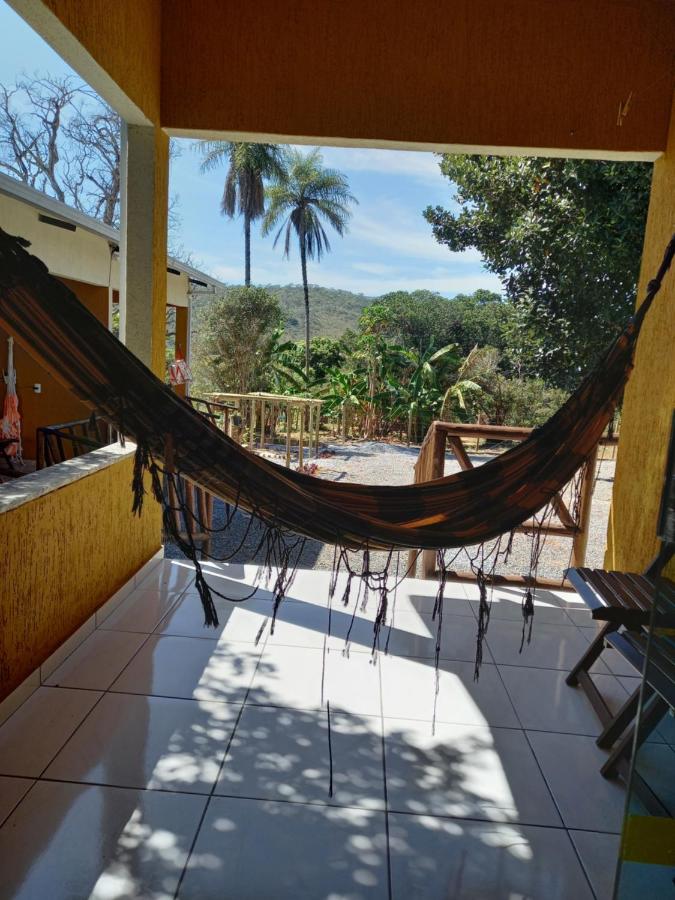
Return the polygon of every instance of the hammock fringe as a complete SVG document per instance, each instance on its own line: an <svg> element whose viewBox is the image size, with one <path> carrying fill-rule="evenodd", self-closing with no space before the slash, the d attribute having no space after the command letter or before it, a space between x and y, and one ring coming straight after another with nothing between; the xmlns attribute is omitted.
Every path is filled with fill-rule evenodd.
<svg viewBox="0 0 675 900"><path fill-rule="evenodd" d="M656 276L649 284L646 298L598 364L556 414L525 441L479 467L427 483L392 487L331 482L279 467L242 449L161 382L96 319L64 284L51 276L43 263L25 251L25 242L0 231L0 322L48 370L121 433L136 440L132 482L133 513L142 514L148 474L154 499L161 503L165 532L194 565L196 586L203 607L205 626L218 627L215 597L243 603L258 590L258 580L246 597L229 598L207 582L194 534L209 530L188 505L181 484L186 478L225 502L224 530L232 534L232 524L241 511L250 516L242 538L234 540L222 562L234 558L259 526L261 533L253 558L260 554L273 597L270 631L293 581L307 537L336 545L329 595L331 605L342 569L347 577L341 604L349 606L355 577L361 581L344 647L347 653L359 601L364 612L371 593L377 596L371 653L378 652L383 628L390 624L390 596L395 597L399 579L391 580L392 560L409 547L437 551L439 582L432 616L436 623L435 659L437 679L441 660L445 581L458 552L467 551L479 590L475 674L478 678L490 618L495 568L510 555L514 528L533 517L528 586L522 602L523 622L521 648L531 640L539 560L544 543L543 526L554 513L552 500L567 484L578 485L577 473L593 451L611 417L630 372L639 330L675 256L675 235L670 242ZM385 551L385 563L378 571L371 562L373 550ZM176 512L185 527L181 533L176 524ZM361 553L360 565L352 564Z"/></svg>

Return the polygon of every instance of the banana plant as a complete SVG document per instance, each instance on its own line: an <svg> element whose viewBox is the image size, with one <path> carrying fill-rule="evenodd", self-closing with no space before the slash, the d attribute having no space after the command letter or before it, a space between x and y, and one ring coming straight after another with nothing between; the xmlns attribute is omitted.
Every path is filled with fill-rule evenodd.
<svg viewBox="0 0 675 900"><path fill-rule="evenodd" d="M406 388L407 432L407 441L409 445L413 435L418 438L420 429L420 425L433 418L439 407L443 396L438 381L438 364L441 360L447 363L457 363L456 344L447 344L435 352L430 344L426 351L409 351L409 357L414 368L409 378Z"/></svg>
<svg viewBox="0 0 675 900"><path fill-rule="evenodd" d="M334 367L327 370L323 387L317 392L324 402L323 411L329 417L339 418L343 439L348 437L348 422L349 414L354 410L362 410L368 398L368 382L366 377L363 373L355 372L346 372Z"/></svg>

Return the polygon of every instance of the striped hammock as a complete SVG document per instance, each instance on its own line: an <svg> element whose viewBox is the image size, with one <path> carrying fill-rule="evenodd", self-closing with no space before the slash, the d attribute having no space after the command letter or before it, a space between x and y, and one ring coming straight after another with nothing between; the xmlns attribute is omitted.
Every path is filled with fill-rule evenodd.
<svg viewBox="0 0 675 900"><path fill-rule="evenodd" d="M536 429L526 441L476 468L422 484L391 487L327 481L279 466L244 449L178 396L108 331L62 282L50 275L44 264L25 250L26 242L0 231L0 323L52 374L95 412L137 443L133 508L140 509L144 493L144 472L150 472L155 498L164 505L164 521L169 532L175 531L167 480L186 478L228 503L230 510L243 509L263 523L268 560L277 571L275 612L293 577L293 561L305 536L335 545L338 564L346 564L350 577L357 573L379 594L378 614L375 621L374 647L381 627L387 621L388 572L372 572L369 567L369 551L387 550L389 559L402 548L438 549L442 581L439 587L438 618L442 616L443 550L485 543L511 534L515 527L545 509L584 464L607 428L632 367L635 346L642 323L675 255L675 235L644 301L595 368L566 402L544 425ZM203 578L197 549L191 540L174 536L193 561L207 624L218 624L212 590ZM486 586L490 577L478 563L476 573L481 590L478 653L490 614ZM364 562L361 573L349 570L349 550L362 550ZM525 623L533 613L532 590L524 598Z"/></svg>

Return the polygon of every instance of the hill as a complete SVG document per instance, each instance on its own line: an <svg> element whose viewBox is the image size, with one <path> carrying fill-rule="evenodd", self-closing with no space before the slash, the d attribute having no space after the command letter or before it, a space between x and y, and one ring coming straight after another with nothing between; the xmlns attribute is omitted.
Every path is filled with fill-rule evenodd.
<svg viewBox="0 0 675 900"><path fill-rule="evenodd" d="M310 285L310 329L313 337L339 337L348 329L357 327L358 319L363 308L373 303L375 298L338 289ZM304 338L304 293L301 285L267 285L266 287L277 297L287 317L285 336L289 339L298 340Z"/></svg>
<svg viewBox="0 0 675 900"><path fill-rule="evenodd" d="M340 337L348 328L356 329L362 309L374 302L376 298L343 290L310 285L310 325L312 337ZM304 293L301 285L264 285L270 292L276 295L285 314L287 323L284 335L289 340L304 340ZM208 297L198 297L193 300L193 310L196 321L209 302Z"/></svg>

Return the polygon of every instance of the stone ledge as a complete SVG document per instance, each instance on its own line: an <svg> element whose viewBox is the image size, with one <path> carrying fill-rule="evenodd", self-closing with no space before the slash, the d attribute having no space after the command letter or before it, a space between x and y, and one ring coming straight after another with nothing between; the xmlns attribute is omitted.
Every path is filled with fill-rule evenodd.
<svg viewBox="0 0 675 900"><path fill-rule="evenodd" d="M7 482L0 485L0 514L5 513L111 466L132 455L136 446L128 440L123 448L119 443L112 444L77 457Z"/></svg>

